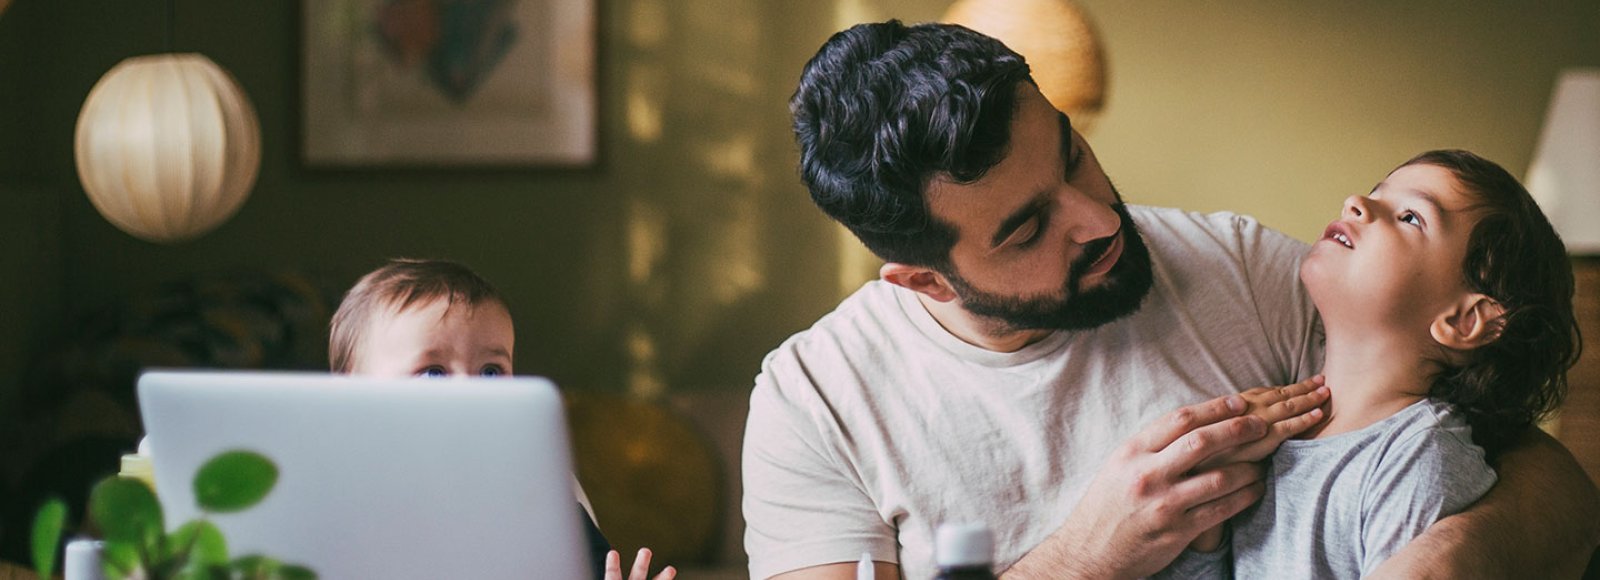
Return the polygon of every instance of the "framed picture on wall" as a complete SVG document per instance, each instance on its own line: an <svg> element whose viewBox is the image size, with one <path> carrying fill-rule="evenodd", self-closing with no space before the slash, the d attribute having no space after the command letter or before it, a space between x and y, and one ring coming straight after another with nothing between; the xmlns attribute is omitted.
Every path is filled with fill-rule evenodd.
<svg viewBox="0 0 1600 580"><path fill-rule="evenodd" d="M596 159L595 16L594 0L306 0L302 5L302 156L307 165L349 167L374 166L585 166Z"/></svg>

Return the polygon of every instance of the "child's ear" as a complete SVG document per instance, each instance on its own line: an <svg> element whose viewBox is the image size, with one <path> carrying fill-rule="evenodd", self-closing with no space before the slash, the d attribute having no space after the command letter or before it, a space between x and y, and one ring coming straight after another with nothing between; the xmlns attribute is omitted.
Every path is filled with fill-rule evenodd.
<svg viewBox="0 0 1600 580"><path fill-rule="evenodd" d="M887 282L925 295L938 302L950 302L958 297L946 278L941 274L929 268L890 262L880 268L880 278Z"/></svg>
<svg viewBox="0 0 1600 580"><path fill-rule="evenodd" d="M1503 325L1504 307L1493 299L1481 294L1467 294L1448 310L1435 319L1430 329L1432 337L1441 345L1454 350L1471 350L1488 344L1499 338Z"/></svg>

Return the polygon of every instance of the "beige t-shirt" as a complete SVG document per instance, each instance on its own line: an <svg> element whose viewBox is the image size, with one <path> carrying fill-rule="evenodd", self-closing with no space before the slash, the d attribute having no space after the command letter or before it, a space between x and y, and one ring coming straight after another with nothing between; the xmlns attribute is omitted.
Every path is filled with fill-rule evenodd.
<svg viewBox="0 0 1600 580"><path fill-rule="evenodd" d="M1311 375L1321 364L1314 309L1298 280L1298 264L1306 246L1242 216L1129 207L1151 251L1156 282L1138 313L1091 331L1060 332L1014 353L995 353L968 344L945 332L909 291L878 281L868 283L810 329L794 335L766 358L753 390L743 452L745 539L752 577L759 578L820 564L855 561L866 551L877 561L898 562L905 578L933 577L933 531L944 522L985 522L995 534L995 570L1005 570L1059 527L1110 450L1157 417L1179 407L1252 387L1285 384Z"/></svg>

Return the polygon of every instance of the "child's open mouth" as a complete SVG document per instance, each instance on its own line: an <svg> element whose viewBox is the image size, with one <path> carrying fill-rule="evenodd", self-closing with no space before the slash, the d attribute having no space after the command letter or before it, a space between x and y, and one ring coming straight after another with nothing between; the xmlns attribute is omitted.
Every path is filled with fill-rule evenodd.
<svg viewBox="0 0 1600 580"><path fill-rule="evenodd" d="M1331 240L1347 248L1353 249L1354 245L1350 235L1342 222L1336 221L1331 223L1324 232L1323 239Z"/></svg>

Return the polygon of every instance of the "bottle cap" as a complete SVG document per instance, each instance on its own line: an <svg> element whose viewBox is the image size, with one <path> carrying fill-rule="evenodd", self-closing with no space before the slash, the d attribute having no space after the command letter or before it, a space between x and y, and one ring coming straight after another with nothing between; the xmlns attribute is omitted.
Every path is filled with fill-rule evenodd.
<svg viewBox="0 0 1600 580"><path fill-rule="evenodd" d="M937 529L935 541L935 562L940 568L977 566L988 566L992 563L993 539L990 531L984 524L968 523L960 524L943 524Z"/></svg>
<svg viewBox="0 0 1600 580"><path fill-rule="evenodd" d="M121 457L119 476L134 478L144 482L153 492L155 488L153 465L149 457L136 454L128 454Z"/></svg>

